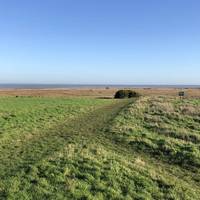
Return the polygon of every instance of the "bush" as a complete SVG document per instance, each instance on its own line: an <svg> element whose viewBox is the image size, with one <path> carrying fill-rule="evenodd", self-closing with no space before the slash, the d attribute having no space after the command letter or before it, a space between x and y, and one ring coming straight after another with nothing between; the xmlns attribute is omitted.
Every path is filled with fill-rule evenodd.
<svg viewBox="0 0 200 200"><path fill-rule="evenodd" d="M140 96L139 93L136 92L131 90L120 90L116 92L114 98L122 99L123 98L130 98L139 97Z"/></svg>

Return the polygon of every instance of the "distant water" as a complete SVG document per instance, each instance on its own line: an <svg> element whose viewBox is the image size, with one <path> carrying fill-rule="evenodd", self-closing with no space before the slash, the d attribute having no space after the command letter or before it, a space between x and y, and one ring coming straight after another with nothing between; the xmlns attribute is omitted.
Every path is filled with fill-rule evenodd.
<svg viewBox="0 0 200 200"><path fill-rule="evenodd" d="M110 84L106 85L102 84L103 85L87 84L0 84L0 88L3 89L50 89L63 88L70 89L75 88L73 89L82 88L107 88L105 87L114 88L200 88L200 85L108 85Z"/></svg>

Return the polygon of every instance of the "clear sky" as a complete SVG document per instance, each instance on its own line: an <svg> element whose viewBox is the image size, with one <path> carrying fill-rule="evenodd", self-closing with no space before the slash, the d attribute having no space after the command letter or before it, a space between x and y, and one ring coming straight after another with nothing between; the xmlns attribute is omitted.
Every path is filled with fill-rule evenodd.
<svg viewBox="0 0 200 200"><path fill-rule="evenodd" d="M0 83L60 83L83 84L200 84L200 0L0 0Z"/></svg>

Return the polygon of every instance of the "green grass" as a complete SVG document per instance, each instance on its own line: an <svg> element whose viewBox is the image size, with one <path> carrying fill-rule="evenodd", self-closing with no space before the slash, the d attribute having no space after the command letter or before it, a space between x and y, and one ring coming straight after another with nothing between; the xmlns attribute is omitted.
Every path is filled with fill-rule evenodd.
<svg viewBox="0 0 200 200"><path fill-rule="evenodd" d="M147 97L139 99L136 103L129 106L121 112L119 116L116 117L110 129L112 135L111 137L120 145L124 144L131 149L133 153L138 155L144 163L145 168L152 168L154 176L150 177L153 181L155 175L161 178L166 183L170 185L167 192L169 194L173 194L173 199L199 199L200 193L200 145L199 141L200 137L200 124L198 120L200 119L200 110L199 106L200 100L183 100L166 97L158 97L154 98Z"/></svg>
<svg viewBox="0 0 200 200"><path fill-rule="evenodd" d="M0 199L82 199L100 200L111 199L171 199L199 199L200 193L200 120L200 100L195 99L181 100L168 97L143 97L137 100L84 99L46 98L21 97L17 98L6 97L0 99Z"/></svg>

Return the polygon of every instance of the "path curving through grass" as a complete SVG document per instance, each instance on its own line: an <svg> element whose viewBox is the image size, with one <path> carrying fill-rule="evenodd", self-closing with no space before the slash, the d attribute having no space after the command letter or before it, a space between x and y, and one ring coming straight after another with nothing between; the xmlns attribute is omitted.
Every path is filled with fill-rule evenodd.
<svg viewBox="0 0 200 200"><path fill-rule="evenodd" d="M148 149L139 147L150 145L155 148L158 147L152 143L161 138L167 141L178 142L176 138L172 141L173 138L163 135L157 134L150 129L147 129L144 122L152 123L151 117L155 118L155 113L154 111L152 116L149 110L144 108L148 108L149 102L145 97L138 100L101 100L97 102L93 99L92 101L85 104L87 109L83 109L83 103L79 106L73 109L69 106L65 108L67 112L72 112L74 117L66 117L67 120L60 121L55 119L56 123L48 129L25 135L23 134L16 135L17 140L11 142L0 146L0 180L0 199L7 199L11 200L20 199L42 199L99 200L114 200L145 199L156 200L167 199L182 200L199 199L200 194L199 183L199 175L194 173L198 171L197 167L194 172L190 169L166 159L170 155L156 156ZM156 98L149 101L156 104L155 111L166 104L163 104L160 98ZM156 112L162 118L166 113ZM57 105L54 110L57 110L63 114L59 109L60 103L58 108ZM192 144L189 139L188 145L196 145L196 143ZM174 115L170 115L170 110L168 117L174 117ZM168 123L175 122L180 123L180 121L171 121ZM193 124L198 128L198 123ZM77 100L71 104L75 105ZM148 139L152 139L151 144ZM197 136L198 131L194 132ZM156 152L160 151L164 149L159 149Z"/></svg>
<svg viewBox="0 0 200 200"><path fill-rule="evenodd" d="M96 142L98 141L98 136L97 132L100 133L105 127L109 125L111 120L125 107L132 101L128 100L124 100L114 101L108 100L107 104L102 104L102 106L98 106L95 110L84 113L81 113L76 117L61 123L52 127L48 130L36 133L30 136L19 138L11 145L1 146L0 151L0 160L1 158L0 167L0 198L7 198L9 193L8 189L9 185L8 180L16 176L19 181L21 178L26 179L26 173L30 168L46 158L51 156L60 151L66 146L73 143L80 144L84 149L84 145L85 145L95 138Z"/></svg>

